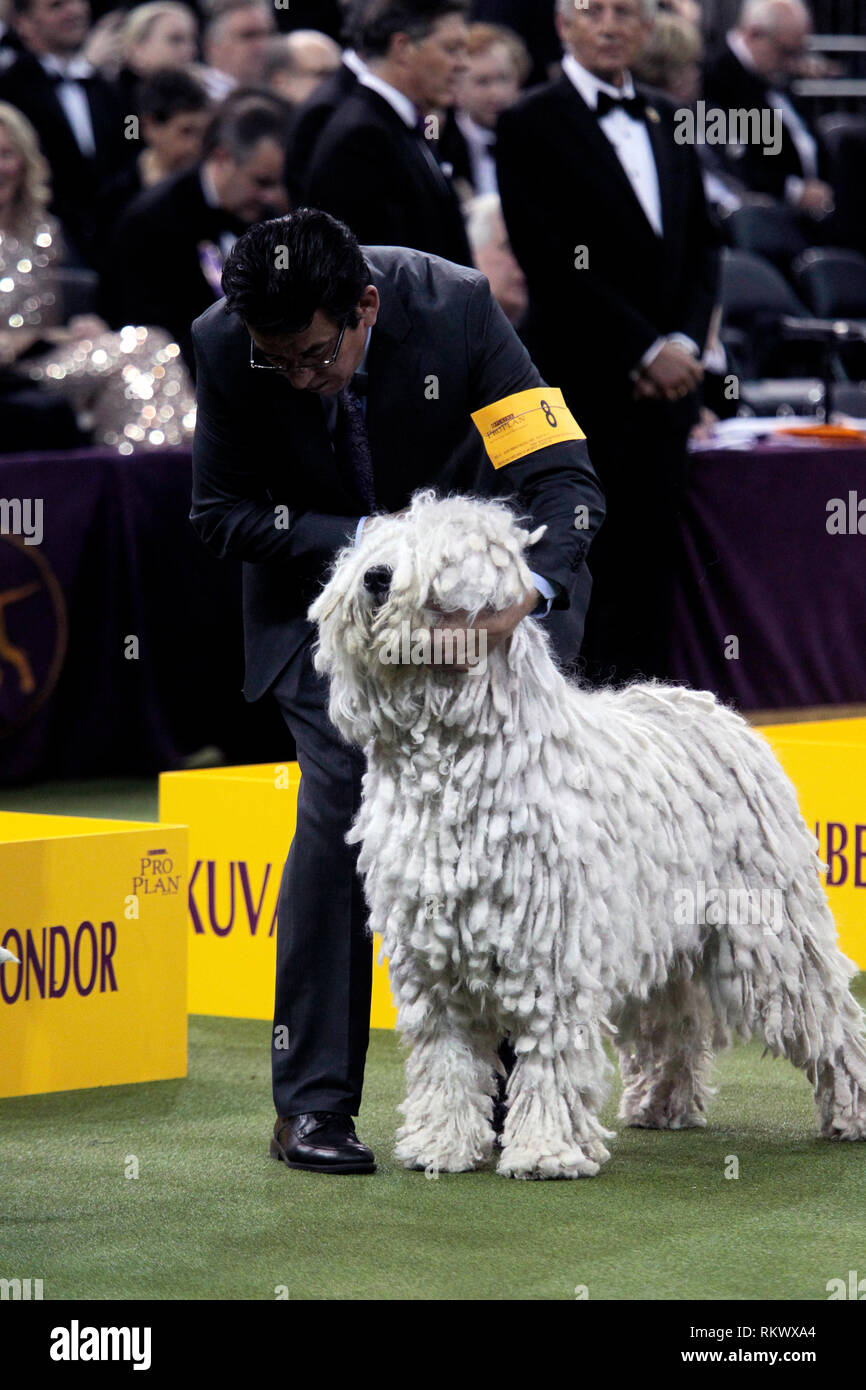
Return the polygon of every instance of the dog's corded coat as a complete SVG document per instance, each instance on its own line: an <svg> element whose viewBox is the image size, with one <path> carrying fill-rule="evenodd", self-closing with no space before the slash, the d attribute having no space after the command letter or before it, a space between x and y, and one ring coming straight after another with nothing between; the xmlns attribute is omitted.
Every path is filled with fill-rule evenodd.
<svg viewBox="0 0 866 1390"><path fill-rule="evenodd" d="M497 1171L519 1177L572 1177L597 1173L611 1135L597 1118L610 1081L603 1037L616 1037L625 1087L619 1115L632 1125L672 1129L704 1123L712 1051L735 1029L803 1068L814 1086L824 1136L866 1138L866 1052L862 1014L847 988L856 967L841 954L819 872L816 842L802 819L793 788L765 740L709 694L649 682L617 690L588 691L561 675L540 622L524 619L507 642L467 673L425 661L424 629L446 613L505 609L531 587L524 551L534 542L504 503L417 493L407 516L371 523L358 546L339 552L329 583L309 611L319 628L315 665L330 676L330 717L345 738L366 748L363 805L348 838L358 842L372 929L382 933L401 1034L411 1047L397 1156L408 1166L454 1172L481 1164L493 1152L492 1099L497 1041L509 1032L518 1060L508 1083L508 1110ZM407 626L417 661L405 662ZM703 897L715 910L689 909Z"/></svg>

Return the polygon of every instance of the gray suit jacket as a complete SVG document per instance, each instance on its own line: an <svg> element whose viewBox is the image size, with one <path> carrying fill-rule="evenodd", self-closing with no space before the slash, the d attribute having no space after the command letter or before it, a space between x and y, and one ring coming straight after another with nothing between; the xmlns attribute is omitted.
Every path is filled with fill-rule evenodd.
<svg viewBox="0 0 866 1390"><path fill-rule="evenodd" d="M558 593L547 622L559 657L568 661L578 653L591 584L584 559L604 513L603 495L583 442L560 442L494 470L470 414L514 393L543 383L520 340L492 297L487 279L477 272L422 252L392 247L364 247L364 254L382 302L368 352L367 422L378 506L392 513L406 506L417 488L514 499L515 508L549 530L527 555L530 568L549 580ZM218 302L196 320L192 329L197 367L198 414L193 447L192 523L203 542L219 555L244 560L245 697L249 702L262 697L314 630L304 615L324 582L336 551L352 539L364 508L337 470L321 397L294 389L280 373L249 369L249 336L242 321ZM575 529L575 507L588 506L589 527ZM291 524L276 528L274 507L287 506Z"/></svg>

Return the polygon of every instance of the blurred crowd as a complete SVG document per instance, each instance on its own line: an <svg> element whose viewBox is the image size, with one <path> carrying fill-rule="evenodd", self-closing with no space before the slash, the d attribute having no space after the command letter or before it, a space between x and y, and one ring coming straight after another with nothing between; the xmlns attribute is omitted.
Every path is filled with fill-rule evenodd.
<svg viewBox="0 0 866 1390"><path fill-rule="evenodd" d="M657 145L659 109L769 107L782 113L776 151L737 141L692 143L706 206L682 208L691 241L676 252L697 286L707 274L701 242L724 244L731 215L752 205L789 220L800 242L864 249L862 145L849 143L845 166L790 93L791 80L809 69L810 12L799 0L579 0L293 0L291 6L259 0L160 0L94 15L87 0L2 0L0 31L0 401L6 408L5 450L95 439L121 445L177 443L193 428L191 321L219 296L222 264L235 239L251 224L308 203L345 220L363 243L403 244L482 269L504 311L556 378L563 337L546 323L565 267L547 261L559 237L602 263L600 276L590 265L579 305L587 339L628 341L628 318L649 313L630 288L628 205L610 232L622 272L610 271L605 224L593 219L594 247L579 215L559 228L574 191L546 187L571 176L566 163L548 173L548 155L570 113L531 98L564 84L591 108L598 74L626 73L628 92L653 90L636 137L617 138L615 116L593 112L657 238L674 241L683 232L664 217L672 164ZM574 126L570 150L585 197L619 177L602 148ZM680 322L683 362L664 352L674 390L692 389L713 357L713 322L707 343L697 343ZM644 366L625 377L640 394L665 393ZM703 27L710 16L721 43L708 50Z"/></svg>
<svg viewBox="0 0 866 1390"><path fill-rule="evenodd" d="M795 78L841 70L810 47L814 19L803 0L446 0L201 0L159 0L94 15L87 0L1 0L0 59L0 450L6 453L95 443L125 452L188 443L196 422L191 322L221 296L222 265L238 237L253 224L307 204L344 220L362 243L406 246L479 269L547 381L560 389L584 431L607 498L607 520L593 546L594 599L583 644L590 670L664 672L679 521L688 475L688 440L717 416L740 410L740 376L778 371L775 340L756 311L799 311L796 256L831 311L861 278L866 316L864 122L852 115L819 123L795 96ZM801 261L815 247L836 248L823 260Z"/></svg>

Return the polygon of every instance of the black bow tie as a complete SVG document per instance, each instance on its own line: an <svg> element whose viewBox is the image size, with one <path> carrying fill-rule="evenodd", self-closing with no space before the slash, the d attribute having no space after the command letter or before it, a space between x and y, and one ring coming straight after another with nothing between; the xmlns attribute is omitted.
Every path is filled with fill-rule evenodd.
<svg viewBox="0 0 866 1390"><path fill-rule="evenodd" d="M634 119L643 120L646 115L646 103L643 98L636 94L629 98L615 98L600 90L597 95L597 101L596 114L599 119L614 110L622 109Z"/></svg>

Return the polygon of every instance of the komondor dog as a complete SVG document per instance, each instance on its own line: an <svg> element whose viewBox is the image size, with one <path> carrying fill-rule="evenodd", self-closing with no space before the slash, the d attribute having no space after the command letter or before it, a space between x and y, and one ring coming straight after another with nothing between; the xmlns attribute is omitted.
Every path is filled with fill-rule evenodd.
<svg viewBox="0 0 866 1390"><path fill-rule="evenodd" d="M793 788L765 740L710 694L652 682L593 692L562 676L542 624L526 617L508 640L487 654L437 651L429 629L454 614L506 609L532 587L524 552L546 529L528 533L505 503L436 495L430 490L416 493L407 512L369 524L358 546L344 548L308 616L319 625L314 664L330 677L329 716L343 736L367 752L362 807L346 840L358 843L372 930L382 933L401 1036L411 1046L396 1156L406 1167L453 1173L482 1165L494 1153L493 1104L500 1039L509 1034L517 1059L508 1080L498 1173L521 1178L574 1178L598 1173L612 1135L598 1120L612 1071L602 1043L615 1038L625 1085L619 1115L631 1126L674 1129L704 1125L713 1049L729 1041L730 1031L762 1037L769 1051L804 1069L814 1089L824 1137L853 1140L866 1138L866 1053L863 1016L847 987L856 967L840 952L820 873L816 841L804 823Z"/></svg>

